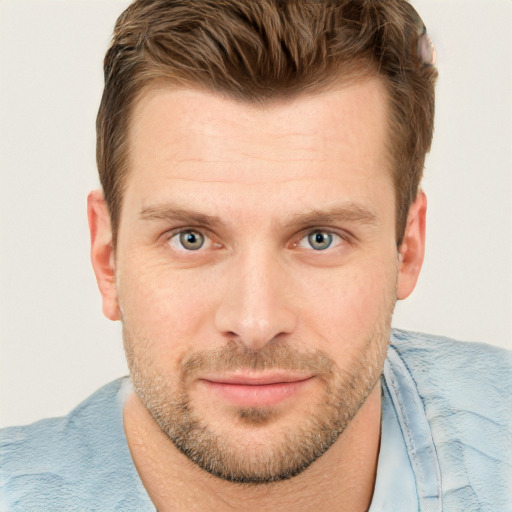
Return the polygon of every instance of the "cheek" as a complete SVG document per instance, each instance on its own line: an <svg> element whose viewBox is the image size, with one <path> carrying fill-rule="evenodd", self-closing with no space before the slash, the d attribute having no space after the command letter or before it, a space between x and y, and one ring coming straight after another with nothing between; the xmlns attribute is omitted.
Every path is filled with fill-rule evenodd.
<svg viewBox="0 0 512 512"><path fill-rule="evenodd" d="M209 316L213 316L211 302L212 279L192 271L172 271L162 266L159 262L149 263L147 259L142 262L140 258L132 257L129 262L119 266L117 283L118 297L124 326L130 333L132 338L146 340L147 348L156 352L165 359L165 353L172 353L174 358L178 358L192 348L190 340L204 339L207 334L203 331Z"/></svg>
<svg viewBox="0 0 512 512"><path fill-rule="evenodd" d="M319 348L332 352L334 340L336 346L341 346L346 356L352 351L358 351L361 344L365 343L377 330L384 328L389 324L396 297L396 267L390 258L387 263L371 261L367 264L360 264L355 267L339 268L320 281L317 275L312 286L309 279L303 286L303 297L307 298L302 304L300 313L301 323L305 329L314 328L316 338L322 340L324 346Z"/></svg>

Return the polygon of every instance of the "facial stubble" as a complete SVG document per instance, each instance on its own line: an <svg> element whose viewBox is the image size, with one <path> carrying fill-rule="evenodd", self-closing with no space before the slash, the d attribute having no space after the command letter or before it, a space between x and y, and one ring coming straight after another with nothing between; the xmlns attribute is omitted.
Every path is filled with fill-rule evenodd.
<svg viewBox="0 0 512 512"><path fill-rule="evenodd" d="M166 375L147 354L152 352L141 349L151 344L150 340L132 337L124 321L123 329L124 344L134 390L162 431L180 452L204 470L215 476L231 482L250 484L263 484L289 479L301 473L329 449L344 431L380 378L389 338L390 312L369 337L359 358L349 367L340 369L327 354L319 350L301 352L291 343L272 342L256 352L234 342L213 350L197 352L180 362L179 382L173 390ZM263 370L272 368L285 370L312 372L321 384L322 391L316 403L311 405L310 413L304 415L302 421L291 428L277 429L272 441L252 450L238 442L230 434L233 428L270 429L280 421L274 407L235 408L234 417L225 419L234 423L223 431L215 431L194 405L190 393L190 383L206 371L227 372L240 369Z"/></svg>

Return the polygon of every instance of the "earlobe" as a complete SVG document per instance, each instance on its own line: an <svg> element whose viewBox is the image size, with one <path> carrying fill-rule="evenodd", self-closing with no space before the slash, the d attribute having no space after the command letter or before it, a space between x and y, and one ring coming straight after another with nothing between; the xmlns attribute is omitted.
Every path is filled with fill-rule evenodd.
<svg viewBox="0 0 512 512"><path fill-rule="evenodd" d="M411 294L414 289L423 263L425 247L425 236L426 218L427 200L423 191L420 191L416 199L409 210L406 227L402 243L399 249L399 263L397 281L397 299L401 300L406 298Z"/></svg>
<svg viewBox="0 0 512 512"><path fill-rule="evenodd" d="M87 201L87 209L91 241L91 260L97 282L102 298L103 312L106 317L111 320L119 320L120 316L115 281L115 259L110 218L110 214L101 189L90 192Z"/></svg>

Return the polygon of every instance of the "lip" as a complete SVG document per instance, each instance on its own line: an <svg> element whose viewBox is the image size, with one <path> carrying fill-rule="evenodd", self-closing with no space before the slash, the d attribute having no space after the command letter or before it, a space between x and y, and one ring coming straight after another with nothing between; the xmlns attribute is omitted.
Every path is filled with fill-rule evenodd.
<svg viewBox="0 0 512 512"><path fill-rule="evenodd" d="M286 372L246 372L226 375L218 375L206 376L201 379L206 388L220 398L240 407L261 407L275 405L295 395L315 377L310 374L302 374Z"/></svg>
<svg viewBox="0 0 512 512"><path fill-rule="evenodd" d="M214 374L202 376L202 380L223 384L254 385L266 385L282 383L289 383L302 381L311 378L314 374L301 372L293 372L281 370L263 372L259 371L244 370L225 374Z"/></svg>

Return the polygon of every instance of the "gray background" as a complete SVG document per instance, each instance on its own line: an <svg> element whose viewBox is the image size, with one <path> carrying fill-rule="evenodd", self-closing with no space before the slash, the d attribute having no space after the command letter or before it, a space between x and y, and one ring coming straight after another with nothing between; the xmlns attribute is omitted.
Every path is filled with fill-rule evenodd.
<svg viewBox="0 0 512 512"><path fill-rule="evenodd" d="M0 3L0 335L0 425L27 423L46 416L62 415L104 383L126 373L119 325L102 318L100 299L90 265L86 205L87 191L98 186L94 161L95 143L94 122L102 87L102 61L116 17L128 2L124 0L5 0ZM418 287L411 297L398 305L393 325L512 348L512 232L511 197L512 142L511 65L512 3L508 0L414 0L436 45L440 75L437 97L437 117L434 147L428 159L424 186L429 198L427 256Z"/></svg>

